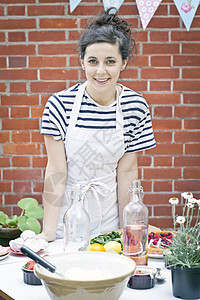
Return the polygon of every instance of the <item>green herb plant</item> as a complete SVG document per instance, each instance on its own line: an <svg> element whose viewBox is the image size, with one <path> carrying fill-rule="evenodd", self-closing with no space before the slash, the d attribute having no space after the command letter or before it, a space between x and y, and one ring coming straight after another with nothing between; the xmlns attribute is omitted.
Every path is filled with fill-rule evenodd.
<svg viewBox="0 0 200 300"><path fill-rule="evenodd" d="M196 268L200 268L200 200L194 199L192 193L187 192L181 194L185 202L183 209L182 216L177 216L175 210L176 206L179 202L179 198L170 198L169 202L172 204L172 214L174 222L174 228L173 241L170 247L170 249L165 252L165 259L166 265L170 267L174 267L179 266L179 267ZM197 210L195 220L194 217L194 211Z"/></svg>
<svg viewBox="0 0 200 300"><path fill-rule="evenodd" d="M4 212L0 211L0 229L3 228L19 228L22 232L26 230L31 230L38 234L41 232L41 226L38 220L43 218L43 208L38 205L38 201L36 199L32 198L24 198L17 202L19 207L22 211L20 216L14 215L10 218Z"/></svg>

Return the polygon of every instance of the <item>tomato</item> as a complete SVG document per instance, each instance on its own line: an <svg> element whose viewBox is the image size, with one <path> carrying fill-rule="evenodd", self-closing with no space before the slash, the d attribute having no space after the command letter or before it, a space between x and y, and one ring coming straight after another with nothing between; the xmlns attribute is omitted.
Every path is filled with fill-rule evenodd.
<svg viewBox="0 0 200 300"><path fill-rule="evenodd" d="M29 261L24 265L24 269L29 270L33 270L34 268L35 262L33 261Z"/></svg>

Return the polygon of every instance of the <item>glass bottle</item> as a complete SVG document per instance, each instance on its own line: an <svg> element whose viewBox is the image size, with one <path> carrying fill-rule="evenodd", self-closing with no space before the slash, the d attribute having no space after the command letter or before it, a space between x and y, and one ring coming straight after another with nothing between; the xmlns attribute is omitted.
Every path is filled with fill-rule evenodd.
<svg viewBox="0 0 200 300"><path fill-rule="evenodd" d="M123 254L129 257L135 261L137 265L147 265L148 258L146 249L148 240L148 211L147 207L143 203L143 189L141 185L139 180L133 180L130 188L131 196L130 202L125 206L123 213Z"/></svg>
<svg viewBox="0 0 200 300"><path fill-rule="evenodd" d="M89 245L90 233L90 221L89 216L85 209L83 207L82 202L81 191L81 187L79 184L75 184L71 186L70 193L71 205L69 208L66 212L63 219L64 227L64 251L68 251L72 252L81 250L85 250L88 245Z"/></svg>

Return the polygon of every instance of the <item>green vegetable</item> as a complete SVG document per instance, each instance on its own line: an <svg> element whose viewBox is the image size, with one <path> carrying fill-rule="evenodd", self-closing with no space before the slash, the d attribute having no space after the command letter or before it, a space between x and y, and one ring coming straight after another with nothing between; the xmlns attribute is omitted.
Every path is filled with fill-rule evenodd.
<svg viewBox="0 0 200 300"><path fill-rule="evenodd" d="M29 230L31 230L38 234L41 232L41 226L38 220L36 219L42 219L43 217L43 208L38 205L38 201L36 199L32 198L24 198L17 202L18 206L22 209L21 215L19 216L15 215L11 218L9 218L6 214L1 211L0 212L0 230L2 227L9 228L18 228L22 231Z"/></svg>
<svg viewBox="0 0 200 300"><path fill-rule="evenodd" d="M95 237L90 240L90 244L98 243L103 245L104 246L107 242L111 241L115 241L121 244L123 250L123 244L121 240L122 233L117 232L113 231L110 233L100 234L99 236Z"/></svg>

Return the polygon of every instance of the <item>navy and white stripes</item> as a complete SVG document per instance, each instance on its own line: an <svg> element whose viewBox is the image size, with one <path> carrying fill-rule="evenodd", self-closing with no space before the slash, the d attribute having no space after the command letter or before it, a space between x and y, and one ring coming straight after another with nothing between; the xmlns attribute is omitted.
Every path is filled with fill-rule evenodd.
<svg viewBox="0 0 200 300"><path fill-rule="evenodd" d="M143 97L135 92L123 86L123 90L120 96L120 103L123 114L124 126L124 130L125 152L132 152L139 151L154 147L155 143L148 105ZM68 89L57 93L56 93L50 97L45 107L42 119L42 125L41 132L42 134L53 135L55 140L65 140L66 133L73 104L79 84L78 84ZM85 92L81 105L76 126L90 130L98 129L103 130L116 128L116 101L109 106L103 106L99 105Z"/></svg>

